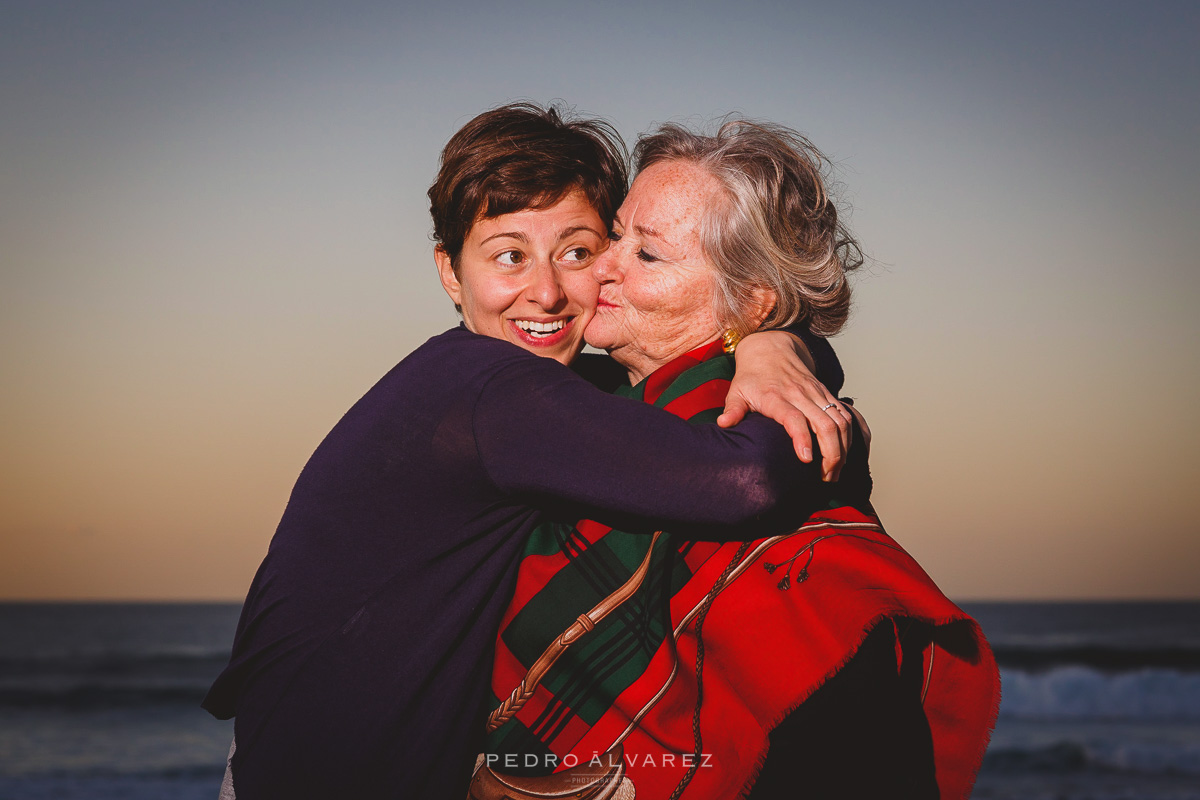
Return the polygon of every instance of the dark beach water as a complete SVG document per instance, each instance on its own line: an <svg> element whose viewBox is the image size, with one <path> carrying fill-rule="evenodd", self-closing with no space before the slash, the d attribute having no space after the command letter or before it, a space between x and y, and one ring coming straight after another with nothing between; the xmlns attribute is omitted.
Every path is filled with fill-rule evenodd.
<svg viewBox="0 0 1200 800"><path fill-rule="evenodd" d="M1081 800L1194 800L1200 797L1200 603L1103 603L1031 604L963 604L981 622L1001 666L1003 699L998 723L973 797Z"/></svg>
<svg viewBox="0 0 1200 800"><path fill-rule="evenodd" d="M0 800L215 799L231 734L231 724L211 719L197 704L226 660L239 608L233 605L136 604L0 604ZM1004 689L1001 716L975 794L975 798L1200 800L1200 603L1040 604L967 604L983 625L1000 659Z"/></svg>
<svg viewBox="0 0 1200 800"><path fill-rule="evenodd" d="M235 605L127 604L0 604L0 800L88 800L129 799L216 800L233 723L216 721L198 706L209 684L226 662L240 607Z"/></svg>

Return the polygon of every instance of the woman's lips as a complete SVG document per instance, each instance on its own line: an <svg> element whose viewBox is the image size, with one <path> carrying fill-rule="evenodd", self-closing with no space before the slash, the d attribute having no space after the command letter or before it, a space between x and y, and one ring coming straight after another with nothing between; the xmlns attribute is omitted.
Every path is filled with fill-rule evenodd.
<svg viewBox="0 0 1200 800"><path fill-rule="evenodd" d="M562 343L568 336L573 326L574 317L543 321L522 319L518 320L509 319L508 323L515 335L520 341L528 344L532 347L551 347Z"/></svg>

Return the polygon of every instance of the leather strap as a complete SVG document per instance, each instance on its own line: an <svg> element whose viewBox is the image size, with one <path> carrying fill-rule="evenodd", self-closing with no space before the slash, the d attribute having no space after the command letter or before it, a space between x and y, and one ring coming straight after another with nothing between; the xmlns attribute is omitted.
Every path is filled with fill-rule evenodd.
<svg viewBox="0 0 1200 800"><path fill-rule="evenodd" d="M631 597L642 584L648 571L655 544L663 532L658 531L653 534L647 553L638 568L624 584L586 613L579 616L575 622L553 641L529 669L521 682L504 702L488 716L487 733L494 731L510 720L523 706L533 694L537 686L552 666L571 644L577 641L620 605Z"/></svg>

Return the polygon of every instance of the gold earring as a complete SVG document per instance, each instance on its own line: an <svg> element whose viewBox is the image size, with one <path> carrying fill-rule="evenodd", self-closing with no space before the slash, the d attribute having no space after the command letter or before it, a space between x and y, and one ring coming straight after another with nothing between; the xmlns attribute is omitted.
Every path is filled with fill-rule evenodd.
<svg viewBox="0 0 1200 800"><path fill-rule="evenodd" d="M736 331L732 329L728 329L722 333L723 349L725 353L732 356L741 340L742 336Z"/></svg>

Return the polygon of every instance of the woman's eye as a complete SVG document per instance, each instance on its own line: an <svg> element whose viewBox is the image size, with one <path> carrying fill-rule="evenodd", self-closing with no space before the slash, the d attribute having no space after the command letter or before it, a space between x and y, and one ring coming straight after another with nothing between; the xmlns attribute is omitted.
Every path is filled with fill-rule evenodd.
<svg viewBox="0 0 1200 800"><path fill-rule="evenodd" d="M565 252L562 259L569 262L581 262L586 261L591 257L591 253L586 247L576 247Z"/></svg>
<svg viewBox="0 0 1200 800"><path fill-rule="evenodd" d="M613 242L621 241L622 235L615 230L611 230L608 234L608 239Z"/></svg>
<svg viewBox="0 0 1200 800"><path fill-rule="evenodd" d="M514 250L512 251L507 251L499 255L497 259L501 264L512 266L518 265L524 261L524 255L519 251Z"/></svg>
<svg viewBox="0 0 1200 800"><path fill-rule="evenodd" d="M637 253L638 259L646 263L652 263L661 260L656 256L652 255L643 249L639 249Z"/></svg>

